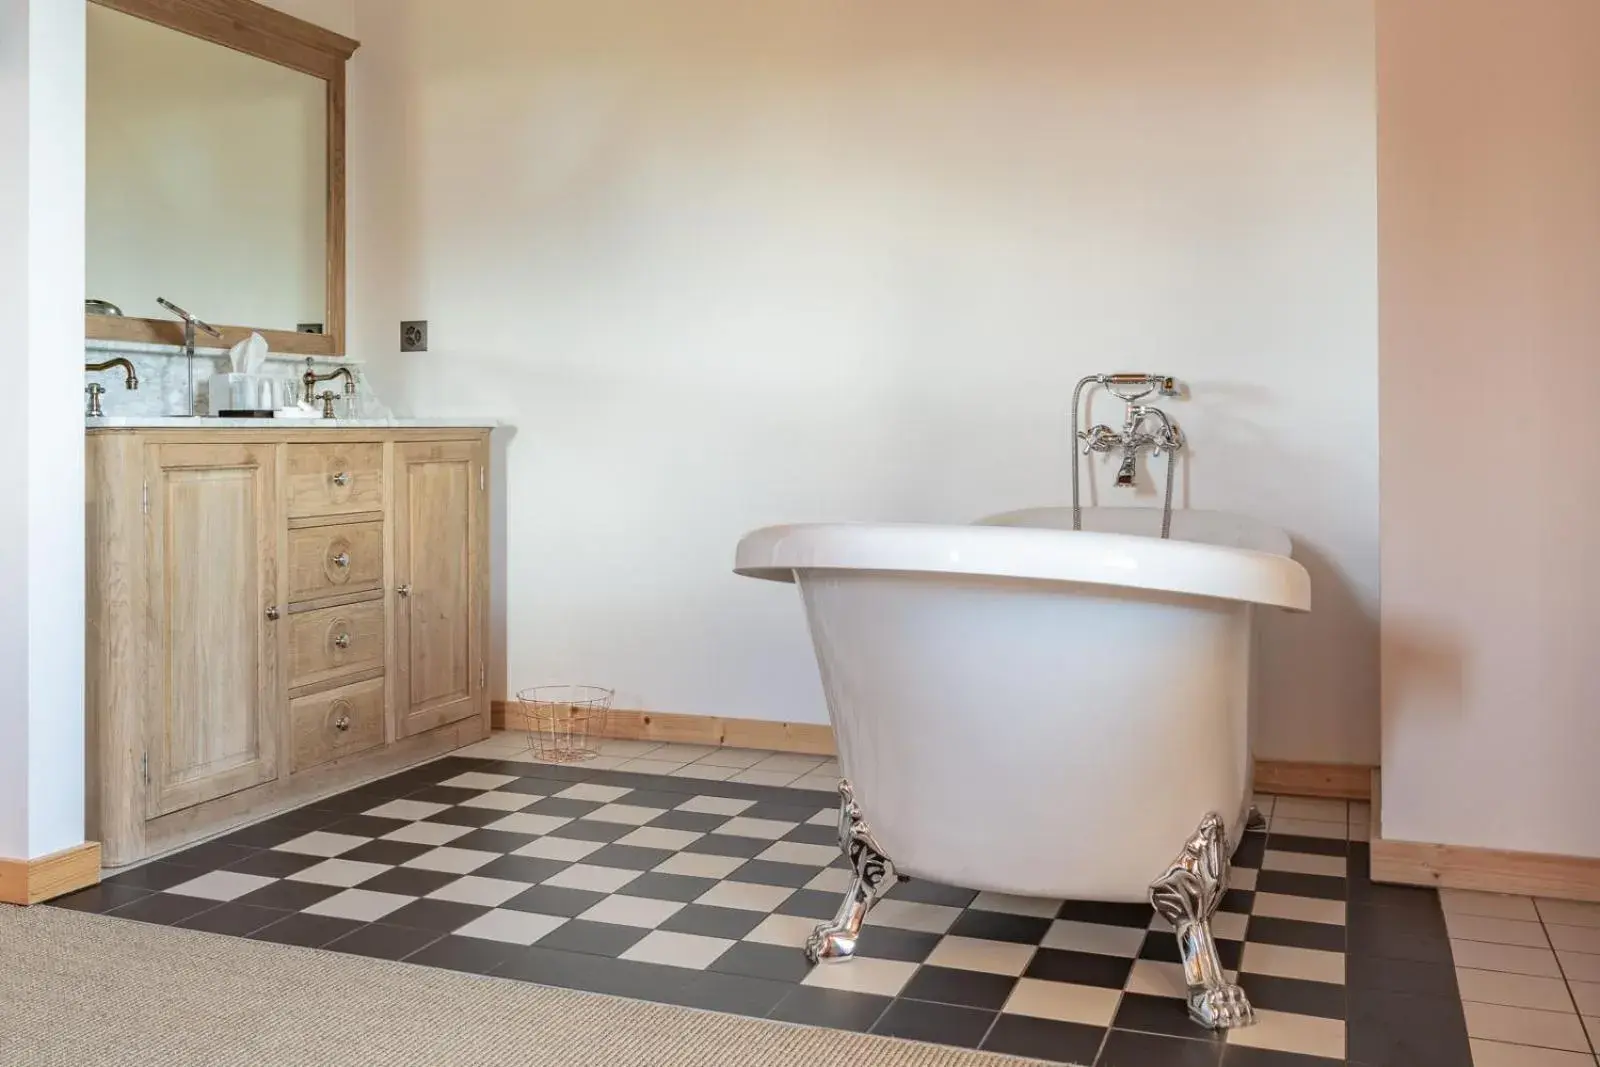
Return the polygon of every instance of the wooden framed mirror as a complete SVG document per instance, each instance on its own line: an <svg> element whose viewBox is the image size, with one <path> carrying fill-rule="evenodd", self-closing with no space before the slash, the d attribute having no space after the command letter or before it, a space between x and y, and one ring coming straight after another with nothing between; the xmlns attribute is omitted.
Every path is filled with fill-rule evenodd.
<svg viewBox="0 0 1600 1067"><path fill-rule="evenodd" d="M86 271L89 301L110 304L122 314L86 313L86 339L182 344L182 324L155 304L157 296L173 301L219 329L227 346L259 331L274 352L318 356L344 356L346 284L345 136L346 63L360 43L251 0L88 0Z"/></svg>

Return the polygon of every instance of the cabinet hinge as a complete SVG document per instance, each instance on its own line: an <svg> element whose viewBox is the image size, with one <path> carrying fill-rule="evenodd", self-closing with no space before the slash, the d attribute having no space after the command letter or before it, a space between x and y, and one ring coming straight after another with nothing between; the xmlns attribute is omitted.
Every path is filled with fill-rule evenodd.
<svg viewBox="0 0 1600 1067"><path fill-rule="evenodd" d="M145 784L149 784L151 780L150 778L148 752L147 751L142 754L141 765L142 776Z"/></svg>
<svg viewBox="0 0 1600 1067"><path fill-rule="evenodd" d="M480 465L479 475L480 491L483 491L486 487L485 483L486 481L486 475L485 468Z"/></svg>
<svg viewBox="0 0 1600 1067"><path fill-rule="evenodd" d="M148 480L145 479L142 486L141 505L142 512L146 515L149 515L149 501Z"/></svg>
<svg viewBox="0 0 1600 1067"><path fill-rule="evenodd" d="M480 663L479 680L479 685L481 689L486 686L486 667Z"/></svg>

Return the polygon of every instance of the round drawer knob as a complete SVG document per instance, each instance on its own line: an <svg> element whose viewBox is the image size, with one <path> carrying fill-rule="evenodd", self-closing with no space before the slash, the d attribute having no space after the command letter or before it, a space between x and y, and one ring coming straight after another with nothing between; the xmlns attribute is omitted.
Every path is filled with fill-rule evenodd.
<svg viewBox="0 0 1600 1067"><path fill-rule="evenodd" d="M334 720L333 725L334 729L341 732L349 731L351 720L347 714L342 714Z"/></svg>
<svg viewBox="0 0 1600 1067"><path fill-rule="evenodd" d="M333 637L333 644L340 649L346 649L350 647L352 639L348 632L342 632Z"/></svg>
<svg viewBox="0 0 1600 1067"><path fill-rule="evenodd" d="M332 481L335 486L344 487L348 485L350 481L350 476L347 472L341 471L332 475Z"/></svg>
<svg viewBox="0 0 1600 1067"><path fill-rule="evenodd" d="M342 551L330 557L330 562L335 566L341 568L347 568L350 564L350 557L348 553Z"/></svg>

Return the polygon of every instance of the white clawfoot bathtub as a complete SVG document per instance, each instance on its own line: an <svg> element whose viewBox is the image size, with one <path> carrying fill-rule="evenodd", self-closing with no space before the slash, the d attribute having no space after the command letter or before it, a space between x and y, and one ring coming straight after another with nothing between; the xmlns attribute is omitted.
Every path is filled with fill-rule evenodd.
<svg viewBox="0 0 1600 1067"><path fill-rule="evenodd" d="M745 575L799 584L849 795L841 829L847 854L854 825L863 851L881 854L895 874L1019 896L1142 902L1179 855L1206 851L1191 841L1209 812L1226 826L1221 878L1251 792L1250 701L1252 606L1309 609L1309 580L1282 532L1241 517L1187 510L1173 513L1173 540L1159 540L1160 511L1085 508L1082 532L1071 532L1071 508L1044 508L993 517L971 526L829 524L769 527L741 540L734 569ZM854 950L849 918L842 908L833 943L814 946L814 956L846 959ZM854 927L884 888L866 885Z"/></svg>

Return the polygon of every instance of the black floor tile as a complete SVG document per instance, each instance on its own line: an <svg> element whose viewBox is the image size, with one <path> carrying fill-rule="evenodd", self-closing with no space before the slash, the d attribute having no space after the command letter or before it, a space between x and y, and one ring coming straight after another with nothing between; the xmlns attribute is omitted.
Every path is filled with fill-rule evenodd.
<svg viewBox="0 0 1600 1067"><path fill-rule="evenodd" d="M1291 947L1313 949L1341 953L1345 951L1345 927L1336 924L1311 922L1259 916L1251 918L1248 928L1248 941Z"/></svg>
<svg viewBox="0 0 1600 1067"><path fill-rule="evenodd" d="M216 906L218 901L165 893L153 893L134 900L108 913L116 917L163 925L175 925L183 920Z"/></svg>
<svg viewBox="0 0 1600 1067"><path fill-rule="evenodd" d="M1340 1067L1346 1061L1243 1046L1230 1046L1224 1052L1222 1067ZM1460 1067L1470 1067L1467 1063Z"/></svg>
<svg viewBox="0 0 1600 1067"><path fill-rule="evenodd" d="M1218 1067L1225 1047L1218 1042L1118 1030L1113 1029L1108 1034L1095 1067Z"/></svg>
<svg viewBox="0 0 1600 1067"><path fill-rule="evenodd" d="M370 891L417 897L423 897L460 878L457 874L415 868L395 867L361 883L360 888Z"/></svg>
<svg viewBox="0 0 1600 1067"><path fill-rule="evenodd" d="M659 873L644 873L626 886L628 895L655 899L689 903L697 899L718 884L718 880L714 879Z"/></svg>
<svg viewBox="0 0 1600 1067"><path fill-rule="evenodd" d="M1295 896L1312 897L1323 899L1342 900L1346 898L1346 880L1342 878L1265 869L1258 873L1255 891Z"/></svg>
<svg viewBox="0 0 1600 1067"><path fill-rule="evenodd" d="M673 1004L675 993L691 983L701 973L691 970L556 950L542 946L518 950L494 971L495 975L569 988Z"/></svg>
<svg viewBox="0 0 1600 1067"><path fill-rule="evenodd" d="M421 899L406 905L384 917L383 923L433 931L440 934L452 932L489 911L488 907L443 900Z"/></svg>
<svg viewBox="0 0 1600 1067"><path fill-rule="evenodd" d="M328 832L376 839L404 828L410 825L411 821L361 814L346 817L323 828Z"/></svg>
<svg viewBox="0 0 1600 1067"><path fill-rule="evenodd" d="M287 880L280 880L237 898L236 903L293 911L299 911L343 891L338 887Z"/></svg>
<svg viewBox="0 0 1600 1067"><path fill-rule="evenodd" d="M536 885L572 865L567 861L511 855L503 855L472 872L475 876L493 878Z"/></svg>
<svg viewBox="0 0 1600 1067"><path fill-rule="evenodd" d="M135 886L106 882L49 901L48 906L90 913L105 913L149 895L150 891Z"/></svg>
<svg viewBox="0 0 1600 1067"><path fill-rule="evenodd" d="M1239 982L1254 1008L1341 1020L1345 1018L1347 999L1347 989L1341 985L1249 973L1239 975Z"/></svg>
<svg viewBox="0 0 1600 1067"><path fill-rule="evenodd" d="M218 841L211 841L164 857L159 862L207 871L220 869L253 855L255 850L245 846Z"/></svg>
<svg viewBox="0 0 1600 1067"><path fill-rule="evenodd" d="M837 828L831 825L807 824L800 825L784 834L781 840L788 842L810 844L838 848L838 835Z"/></svg>
<svg viewBox="0 0 1600 1067"><path fill-rule="evenodd" d="M794 987L788 983L747 976L710 972L696 974L683 986L672 989L670 1003L688 1007L758 1018L765 1017Z"/></svg>
<svg viewBox="0 0 1600 1067"><path fill-rule="evenodd" d="M458 805L483 793L486 790L481 790L438 785L427 785L404 795L406 799L449 805ZM487 809L466 809L470 810L489 810Z"/></svg>
<svg viewBox="0 0 1600 1067"><path fill-rule="evenodd" d="M455 806L436 812L428 817L425 821L447 825L481 828L505 818L510 813L496 809L472 807Z"/></svg>
<svg viewBox="0 0 1600 1067"><path fill-rule="evenodd" d="M628 825L580 820L575 820L553 830L545 836L605 843L611 843L637 828Z"/></svg>
<svg viewBox="0 0 1600 1067"><path fill-rule="evenodd" d="M772 845L769 840L710 832L684 847L683 852L708 854L747 859L752 859Z"/></svg>
<svg viewBox="0 0 1600 1067"><path fill-rule="evenodd" d="M766 913L742 909L727 908L689 903L657 927L663 931L697 934L739 940L766 919Z"/></svg>
<svg viewBox="0 0 1600 1067"><path fill-rule="evenodd" d="M584 858L583 863L629 870L648 871L671 858L677 853L670 850L616 844L607 844Z"/></svg>
<svg viewBox="0 0 1600 1067"><path fill-rule="evenodd" d="M487 975L503 963L514 953L521 950L518 946L490 940L447 934L405 957L405 962L465 972Z"/></svg>
<svg viewBox="0 0 1600 1067"><path fill-rule="evenodd" d="M375 922L367 924L323 946L332 951L390 960L401 960L435 942L442 936L436 931Z"/></svg>
<svg viewBox="0 0 1600 1067"><path fill-rule="evenodd" d="M860 957L918 963L926 961L941 940L941 935L880 925L874 926L869 923L862 930L858 943L857 952Z"/></svg>
<svg viewBox="0 0 1600 1067"><path fill-rule="evenodd" d="M890 998L853 992L798 986L783 998L769 1016L773 1020L859 1032L867 1032L891 1004Z"/></svg>
<svg viewBox="0 0 1600 1067"><path fill-rule="evenodd" d="M269 849L303 835L342 816L335 813L321 812L316 826L302 826L283 821L281 816L265 822L239 829L220 839L219 843L242 847Z"/></svg>
<svg viewBox="0 0 1600 1067"><path fill-rule="evenodd" d="M1101 903L1077 901L1065 901L1058 912L1057 918L1071 921L1145 929L1149 926L1154 915L1154 909L1147 903Z"/></svg>
<svg viewBox="0 0 1600 1067"><path fill-rule="evenodd" d="M1352 906L1347 909L1347 951L1353 956L1372 956L1440 964L1453 963L1453 957L1442 914L1436 910L1430 913L1405 908L1365 907Z"/></svg>
<svg viewBox="0 0 1600 1067"><path fill-rule="evenodd" d="M1454 963L1439 963L1368 956L1346 955L1346 984L1352 994L1358 991L1387 992L1446 997L1460 999Z"/></svg>
<svg viewBox="0 0 1600 1067"><path fill-rule="evenodd" d="M820 921L833 918L838 910L842 894L825 892L818 890L797 889L774 910L776 914L788 915L814 919ZM871 926L872 922L869 914L866 925Z"/></svg>
<svg viewBox="0 0 1600 1067"><path fill-rule="evenodd" d="M710 970L721 973L747 976L792 984L797 984L808 974L812 967L801 950L796 948L739 941L730 947L710 965Z"/></svg>
<svg viewBox="0 0 1600 1067"><path fill-rule="evenodd" d="M537 947L565 952L610 957L616 957L649 934L649 929L574 919L559 927L539 940Z"/></svg>
<svg viewBox="0 0 1600 1067"><path fill-rule="evenodd" d="M1139 958L1144 959L1175 963L1181 962L1177 938L1169 934L1165 936L1147 936L1141 948ZM1219 939L1216 942L1219 958L1226 969L1235 970L1239 968L1243 953L1244 942Z"/></svg>
<svg viewBox="0 0 1600 1067"><path fill-rule="evenodd" d="M1161 1034L1188 1039L1222 1043L1225 1037L1219 1033L1209 1034L1201 1030L1190 1018L1184 1000L1177 998L1159 997L1133 993L1123 993L1113 1024L1114 1029Z"/></svg>
<svg viewBox="0 0 1600 1067"><path fill-rule="evenodd" d="M357 929L363 924L350 920L297 913L261 928L249 935L251 939L318 948Z"/></svg>
<svg viewBox="0 0 1600 1067"><path fill-rule="evenodd" d="M397 867L431 850L433 846L397 841L375 840L359 846L349 852L341 854L340 859Z"/></svg>
<svg viewBox="0 0 1600 1067"><path fill-rule="evenodd" d="M180 927L236 936L246 936L266 926L289 916L291 912L230 902L199 913L175 924Z"/></svg>
<svg viewBox="0 0 1600 1067"><path fill-rule="evenodd" d="M944 906L963 908L968 907L977 896L977 891L919 879L901 878L886 894L886 898Z"/></svg>
<svg viewBox="0 0 1600 1067"><path fill-rule="evenodd" d="M871 1028L872 1033L888 1036L977 1049L994 1021L996 1012L913 1000L896 999Z"/></svg>
<svg viewBox="0 0 1600 1067"><path fill-rule="evenodd" d="M338 819L361 813L400 797L419 787L419 783L387 779L316 801L317 809L333 816L322 822L318 828Z"/></svg>
<svg viewBox="0 0 1600 1067"><path fill-rule="evenodd" d="M1275 851L1332 856L1347 856L1348 842L1341 838L1330 838L1274 833L1268 835L1267 849Z"/></svg>
<svg viewBox="0 0 1600 1067"><path fill-rule="evenodd" d="M1231 860L1233 867L1250 868L1259 868L1263 861L1266 848L1266 834L1250 831L1244 835Z"/></svg>
<svg viewBox="0 0 1600 1067"><path fill-rule="evenodd" d="M685 801L683 793L649 789L636 789L614 800L615 803L639 807L669 810L675 809L677 805Z"/></svg>
<svg viewBox="0 0 1600 1067"><path fill-rule="evenodd" d="M992 940L1031 944L1038 944L1050 928L1051 919L969 909L956 918L948 933L955 935Z"/></svg>
<svg viewBox="0 0 1600 1067"><path fill-rule="evenodd" d="M1455 997L1418 996L1371 991L1351 991L1350 996L1346 1058L1365 1067L1469 1067L1471 1060L1462 1003Z"/></svg>
<svg viewBox="0 0 1600 1067"><path fill-rule="evenodd" d="M268 877L283 878L321 862L323 858L271 849L252 851L252 854L229 865L226 869L234 872ZM348 853L345 858L353 858Z"/></svg>
<svg viewBox="0 0 1600 1067"><path fill-rule="evenodd" d="M546 797L565 788L567 784L558 784L552 781L523 776L497 787L497 792L517 793L531 796ZM521 765L522 769L526 770L527 765ZM501 773L512 773L509 769Z"/></svg>
<svg viewBox="0 0 1600 1067"><path fill-rule="evenodd" d="M598 810L605 805L599 802L549 796L536 802L523 810L530 813L575 819L580 818ZM630 826L628 830L634 829Z"/></svg>
<svg viewBox="0 0 1600 1067"><path fill-rule="evenodd" d="M919 969L899 995L905 998L991 1010L997 1010L1003 1006L1018 980L1010 976L926 965Z"/></svg>
<svg viewBox="0 0 1600 1067"><path fill-rule="evenodd" d="M1024 977L1106 988L1121 989L1126 983L1134 961L1130 958L1075 951L1041 948L1033 955Z"/></svg>
<svg viewBox="0 0 1600 1067"><path fill-rule="evenodd" d="M702 833L709 832L729 822L729 816L702 813L670 810L646 824L651 827Z"/></svg>
<svg viewBox="0 0 1600 1067"><path fill-rule="evenodd" d="M801 888L817 877L820 868L783 862L751 859L728 875L729 880L759 884Z"/></svg>
<svg viewBox="0 0 1600 1067"><path fill-rule="evenodd" d="M763 801L755 804L740 813L741 817L804 824L822 810L834 810L837 805L796 805L791 802L769 802Z"/></svg>
<svg viewBox="0 0 1600 1067"><path fill-rule="evenodd" d="M1034 1058L1059 1063L1092 1064L1105 1035L1104 1028L1002 1013L997 1018L980 1047L987 1051Z"/></svg>
<svg viewBox="0 0 1600 1067"><path fill-rule="evenodd" d="M599 892L561 887L537 885L502 903L501 908L524 911L553 916L575 917L602 901L608 895Z"/></svg>
<svg viewBox="0 0 1600 1067"><path fill-rule="evenodd" d="M176 885L192 880L203 873L191 866L180 866L160 861L156 861L124 872L106 880L101 884L138 888L153 892L168 889ZM259 855L255 850L247 850L250 856Z"/></svg>
<svg viewBox="0 0 1600 1067"><path fill-rule="evenodd" d="M538 835L490 829L478 828L449 843L451 847L490 852L508 855L516 850L538 839Z"/></svg>
<svg viewBox="0 0 1600 1067"><path fill-rule="evenodd" d="M1255 895L1254 891L1235 889L1230 889L1225 892L1218 905L1218 910L1241 914L1251 914Z"/></svg>

